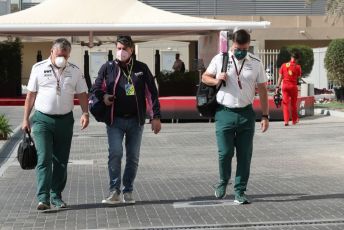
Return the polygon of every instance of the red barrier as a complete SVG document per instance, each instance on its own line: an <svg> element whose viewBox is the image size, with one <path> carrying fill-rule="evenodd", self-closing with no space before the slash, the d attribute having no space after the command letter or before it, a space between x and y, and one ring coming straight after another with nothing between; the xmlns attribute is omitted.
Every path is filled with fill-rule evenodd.
<svg viewBox="0 0 344 230"><path fill-rule="evenodd" d="M208 118L201 117L197 111L196 106L196 98L192 96L172 96L170 97L160 97L161 111L163 119L171 119L204 120L208 120ZM306 116L310 116L314 115L314 96L308 97L298 97L298 111L300 117ZM0 98L0 106L23 106L25 102L25 94L23 97L15 98ZM270 114L271 120L283 120L283 115L281 107L277 109L271 96L269 102ZM258 97L253 103L254 109L257 115L257 119L259 119L261 115L260 106L260 101ZM74 104L78 106L79 102L78 99L74 99Z"/></svg>

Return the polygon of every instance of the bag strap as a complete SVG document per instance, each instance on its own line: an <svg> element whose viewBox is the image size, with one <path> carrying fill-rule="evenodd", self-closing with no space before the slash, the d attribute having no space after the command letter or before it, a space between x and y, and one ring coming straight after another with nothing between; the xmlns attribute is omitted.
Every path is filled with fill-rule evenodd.
<svg viewBox="0 0 344 230"><path fill-rule="evenodd" d="M221 70L222 73L227 71L228 61L229 63L229 57L228 52L229 51L223 53L222 67ZM226 86L226 85L225 81L221 81L220 85L216 88L215 94L217 94L220 89L222 86L222 85Z"/></svg>
<svg viewBox="0 0 344 230"><path fill-rule="evenodd" d="M26 134L28 135L30 143L33 143L34 145L34 142L29 131L27 130L29 129L25 129L24 138Z"/></svg>

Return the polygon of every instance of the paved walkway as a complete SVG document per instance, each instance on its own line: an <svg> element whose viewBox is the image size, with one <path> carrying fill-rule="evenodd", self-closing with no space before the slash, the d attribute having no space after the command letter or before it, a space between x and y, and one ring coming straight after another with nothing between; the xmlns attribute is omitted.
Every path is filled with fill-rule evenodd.
<svg viewBox="0 0 344 230"><path fill-rule="evenodd" d="M136 205L104 206L101 201L108 193L107 156L107 144L104 126L93 121L87 131L81 131L78 122L80 108L76 108L76 123L69 167L69 178L63 197L70 206L69 210L54 210L43 213L36 210L34 171L22 171L13 155L6 164L1 167L4 172L0 179L0 229L177 229L281 229L285 230L318 229L344 229L344 166L344 118L319 116L303 119L298 126L284 127L282 122L273 122L270 129L266 134L262 134L257 127L251 177L248 192L253 201L251 205L239 206L233 205L232 185L228 188L229 195L222 201L214 199L212 186L217 182L218 174L214 127L213 123L163 124L163 132L158 135L152 134L148 125L145 129L139 170L135 186Z"/></svg>

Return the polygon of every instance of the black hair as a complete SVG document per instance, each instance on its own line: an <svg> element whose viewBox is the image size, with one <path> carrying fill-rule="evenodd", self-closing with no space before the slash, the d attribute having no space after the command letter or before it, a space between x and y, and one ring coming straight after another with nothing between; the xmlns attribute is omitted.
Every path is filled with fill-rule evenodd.
<svg viewBox="0 0 344 230"><path fill-rule="evenodd" d="M291 52L291 57L292 57L297 60L300 60L301 56L299 52L293 51L295 52Z"/></svg>
<svg viewBox="0 0 344 230"><path fill-rule="evenodd" d="M134 46L134 42L132 41L131 36L123 35L119 35L118 37L117 35L116 43L118 43L118 42L128 47L132 47L131 48Z"/></svg>
<svg viewBox="0 0 344 230"><path fill-rule="evenodd" d="M249 32L243 29L240 29L233 33L232 41L237 43L241 45L246 44L250 42L250 34L248 33Z"/></svg>

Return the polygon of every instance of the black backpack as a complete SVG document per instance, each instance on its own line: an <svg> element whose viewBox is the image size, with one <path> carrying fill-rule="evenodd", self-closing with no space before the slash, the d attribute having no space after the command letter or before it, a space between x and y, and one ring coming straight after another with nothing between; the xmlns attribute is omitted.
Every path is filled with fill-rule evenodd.
<svg viewBox="0 0 344 230"><path fill-rule="evenodd" d="M29 132L26 130L24 133L23 139L19 145L17 153L17 158L19 162L22 169L27 170L33 169L36 167L37 163L37 153L34 142Z"/></svg>
<svg viewBox="0 0 344 230"><path fill-rule="evenodd" d="M209 86L202 82L200 82L197 92L196 97L196 104L198 111L202 117L206 117L211 118L215 116L216 110L216 109L218 105L216 98L216 96L222 85L225 85L225 82L222 81L218 87L214 86ZM228 59L228 53L223 53L222 73L227 71Z"/></svg>

